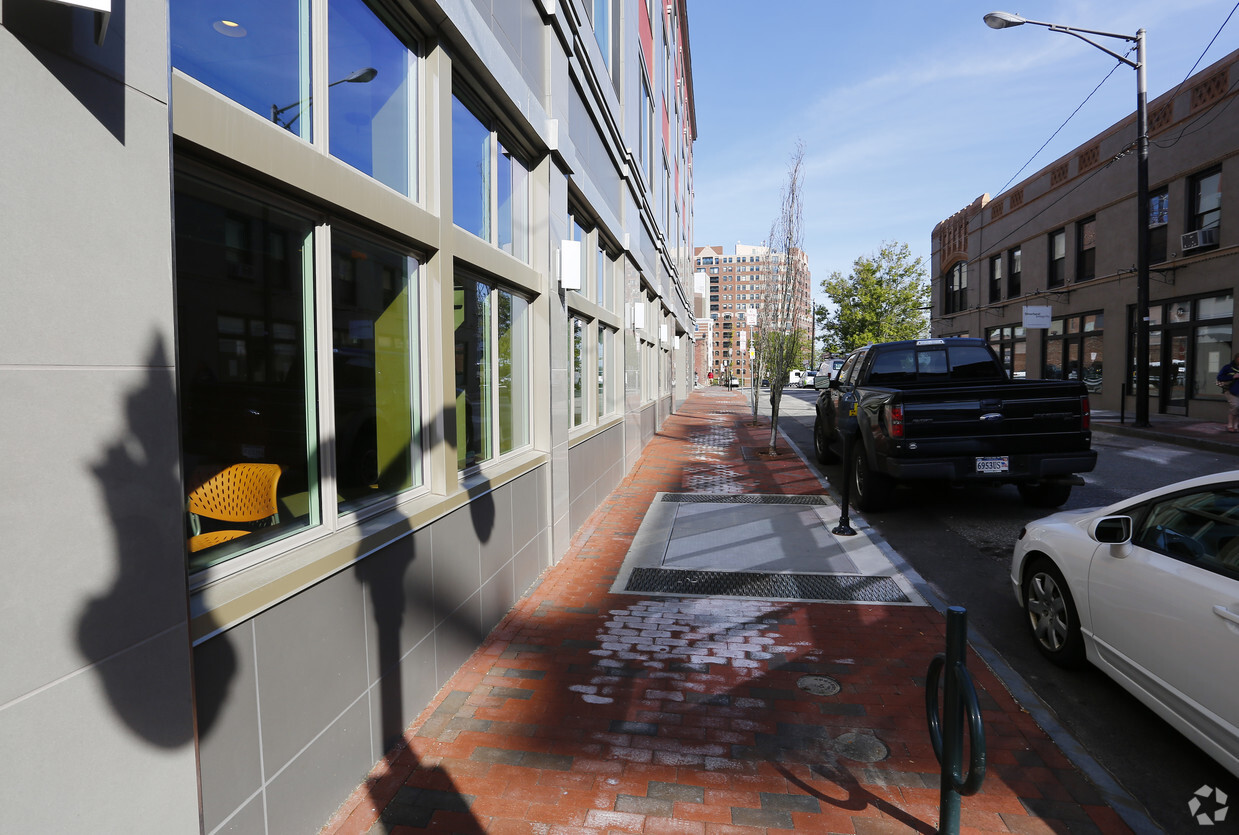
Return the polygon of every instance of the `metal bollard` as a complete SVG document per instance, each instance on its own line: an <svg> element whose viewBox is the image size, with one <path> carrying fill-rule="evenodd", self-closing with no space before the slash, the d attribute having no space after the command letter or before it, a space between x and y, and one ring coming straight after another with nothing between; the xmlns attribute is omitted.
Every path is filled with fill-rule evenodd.
<svg viewBox="0 0 1239 835"><path fill-rule="evenodd" d="M939 833L955 835L959 832L961 796L976 794L984 781L986 762L984 729L974 684L965 666L967 642L966 609L954 605L947 609L946 652L937 654L930 664L926 680L926 706L930 737L936 757L941 764ZM962 773L963 733L966 718L971 744L968 775L965 779ZM942 683L944 701L941 720L938 709L938 684L945 667L947 674Z"/></svg>
<svg viewBox="0 0 1239 835"><path fill-rule="evenodd" d="M838 525L830 532L837 536L855 536L856 532L850 525L849 511L850 487L852 480L852 463L851 446L853 442L850 435L843 434L843 481L841 493L841 516Z"/></svg>

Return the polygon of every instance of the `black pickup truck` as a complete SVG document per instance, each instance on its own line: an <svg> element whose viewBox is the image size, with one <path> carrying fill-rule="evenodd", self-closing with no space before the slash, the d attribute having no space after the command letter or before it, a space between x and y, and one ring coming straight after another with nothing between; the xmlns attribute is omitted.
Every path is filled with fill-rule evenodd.
<svg viewBox="0 0 1239 835"><path fill-rule="evenodd" d="M851 502L863 511L878 510L893 502L895 484L907 480L933 480L1016 484L1025 503L1039 507L1056 507L1066 502L1073 484L1083 483L1077 473L1092 471L1097 459L1091 445L1089 397L1080 381L1011 380L988 344L979 338L946 338L872 344L851 352L836 377L818 374L814 386L819 392L814 430L815 454L821 463L834 463L847 450L852 458Z"/></svg>

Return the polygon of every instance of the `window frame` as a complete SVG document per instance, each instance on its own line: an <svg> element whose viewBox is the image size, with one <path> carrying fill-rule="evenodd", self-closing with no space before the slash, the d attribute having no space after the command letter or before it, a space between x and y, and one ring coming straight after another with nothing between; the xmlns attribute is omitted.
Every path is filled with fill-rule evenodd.
<svg viewBox="0 0 1239 835"><path fill-rule="evenodd" d="M1090 280L1096 277L1096 231L1097 217L1093 215L1077 221L1076 226L1076 269L1075 282Z"/></svg>
<svg viewBox="0 0 1239 835"><path fill-rule="evenodd" d="M1066 250L1065 227L1047 233L1047 270L1046 283L1047 289L1065 286L1066 282Z"/></svg>
<svg viewBox="0 0 1239 835"><path fill-rule="evenodd" d="M1192 226L1185 232L1190 232L1205 229L1220 229L1220 224L1222 208L1222 166L1214 166L1210 168L1192 175L1188 180L1187 198L1189 202L1188 216L1191 220ZM1217 178L1217 207L1201 210L1202 197L1201 188L1203 183L1215 177Z"/></svg>
<svg viewBox="0 0 1239 835"><path fill-rule="evenodd" d="M406 244L359 227L317 203L294 198L191 159L179 158L174 169L173 196L188 188L211 196L202 200L227 208L220 200L237 200L307 222L309 233L306 239L309 252L302 255L302 366L307 385L303 416L306 435L307 524L270 539L253 541L248 548L238 539L233 547L223 546L216 558L196 566L186 562L191 591L293 552L303 546L327 538L429 492L434 460L429 456L426 435L426 378L419 372L427 350L424 265L427 257ZM333 452L337 433L337 396L334 363L335 307L333 261L334 238L337 234L390 252L405 260L408 303L405 337L408 350L411 437L409 443L413 479L410 485L347 508L328 498L336 494L340 457ZM182 376L178 388L178 402L184 416L185 382ZM186 323L178 310L178 341L184 337ZM187 430L183 416L177 432L182 439ZM178 375L186 370L178 364Z"/></svg>

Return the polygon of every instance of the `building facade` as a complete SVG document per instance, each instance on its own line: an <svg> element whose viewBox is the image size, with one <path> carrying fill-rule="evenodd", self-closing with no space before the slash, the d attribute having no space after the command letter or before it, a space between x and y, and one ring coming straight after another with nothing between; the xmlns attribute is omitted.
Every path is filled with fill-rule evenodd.
<svg viewBox="0 0 1239 835"><path fill-rule="evenodd" d="M771 254L767 247L737 243L733 254L727 254L721 246L695 247L694 264L696 271L705 274L708 287L707 308L712 323L710 369L716 379L725 380L734 375L747 385L751 382L753 370L753 337L762 327L799 328L806 338L805 365L811 365L815 322L811 302L811 275L806 252L793 248L790 258L781 253Z"/></svg>
<svg viewBox="0 0 1239 835"><path fill-rule="evenodd" d="M0 20L0 69L5 74L0 241L0 387L4 392L0 518L8 580L0 597L5 677L0 694L0 830L41 831L302 833L317 831L546 566L550 566L692 386L692 145L696 136L686 0L309 0L232 6L193 0L68 3L16 0Z"/></svg>
<svg viewBox="0 0 1239 835"><path fill-rule="evenodd" d="M935 336L971 335L987 338L1015 377L1083 379L1089 389L1092 408L1135 413L1136 362L1149 363L1148 412L1224 420L1225 404L1213 380L1235 350L1235 296L1239 275L1239 190L1222 188L1239 177L1239 52L1234 52L1149 103L1149 201L1138 208L1135 113L997 197L985 195L935 227L932 236L933 314L930 328ZM1147 230L1150 262L1148 356L1136 356L1137 229Z"/></svg>

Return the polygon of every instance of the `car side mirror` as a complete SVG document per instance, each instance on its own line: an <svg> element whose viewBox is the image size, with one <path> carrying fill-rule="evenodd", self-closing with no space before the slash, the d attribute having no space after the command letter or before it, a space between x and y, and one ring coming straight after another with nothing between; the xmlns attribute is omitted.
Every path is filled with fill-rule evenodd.
<svg viewBox="0 0 1239 835"><path fill-rule="evenodd" d="M1132 518L1127 516L1109 516L1093 521L1089 534L1095 541L1105 544L1125 544L1131 541L1132 533Z"/></svg>
<svg viewBox="0 0 1239 835"><path fill-rule="evenodd" d="M829 388L831 380L828 374L819 374L814 377L813 386L815 390L819 390Z"/></svg>

